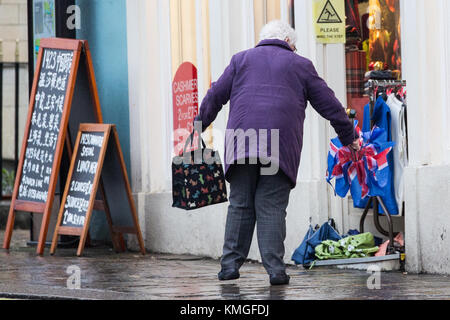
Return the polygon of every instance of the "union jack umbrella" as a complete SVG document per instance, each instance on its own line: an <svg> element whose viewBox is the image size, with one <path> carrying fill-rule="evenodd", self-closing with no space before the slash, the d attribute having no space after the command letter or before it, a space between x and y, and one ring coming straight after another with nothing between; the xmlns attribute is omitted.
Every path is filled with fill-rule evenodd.
<svg viewBox="0 0 450 320"><path fill-rule="evenodd" d="M359 136L361 151L355 151L347 146L343 146L338 138L332 139L328 156L327 182L331 185L331 180L336 178L335 189L335 193L343 198L347 195L351 185L357 182L361 187L361 198L376 196L385 196L374 190L382 190L388 184L388 174L389 166L387 156L394 146L394 142L380 142L385 140L386 131L382 128L374 127L371 132L362 132L355 123L356 129Z"/></svg>

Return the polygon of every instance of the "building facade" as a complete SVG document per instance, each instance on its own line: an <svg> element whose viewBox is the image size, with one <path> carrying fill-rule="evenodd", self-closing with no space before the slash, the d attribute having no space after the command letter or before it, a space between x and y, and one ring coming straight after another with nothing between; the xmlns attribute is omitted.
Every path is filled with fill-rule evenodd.
<svg viewBox="0 0 450 320"><path fill-rule="evenodd" d="M2 131L0 134L3 138L2 158L4 161L4 168L10 170L14 167L15 147L15 72L14 67L11 63L20 62L18 75L19 77L19 99L18 103L20 115L26 114L28 106L28 94L27 63L28 59L27 40L27 5L26 0L4 0L0 2L0 62L4 63L3 70L3 86L2 103L3 111ZM21 142L21 134L25 127L25 116L19 116L19 146Z"/></svg>
<svg viewBox="0 0 450 320"><path fill-rule="evenodd" d="M344 106L348 106L346 76L346 52L344 44L319 44L314 37L313 0L110 0L92 1L77 0L81 10L81 28L76 37L88 39L92 50L103 113L106 120L117 124L124 147L142 230L147 248L151 251L180 254L190 254L219 258L222 250L227 204L216 205L188 213L172 207L171 160L174 154L174 117L172 80L183 62L191 62L197 70L198 102L204 97L211 83L219 77L235 53L256 46L261 26L273 19L282 19L294 25L298 36L298 53L313 61L319 73L328 83ZM405 215L394 217L395 231L405 232L407 269L412 272L450 273L450 152L450 22L450 4L445 0L399 0L400 9L402 60L402 78L407 81L409 162L405 175ZM341 233L358 228L362 210L353 208L352 200L337 198L325 179L327 153L330 139L335 137L334 129L312 109L308 107L305 125L304 144L297 186L291 195L287 218L286 262L291 264L290 257L302 240L310 224L321 224L333 217ZM228 109L226 105L211 128L204 135L205 141L223 154L223 137L220 133L225 131ZM255 240L248 258L260 260ZM365 229L379 235L369 218Z"/></svg>

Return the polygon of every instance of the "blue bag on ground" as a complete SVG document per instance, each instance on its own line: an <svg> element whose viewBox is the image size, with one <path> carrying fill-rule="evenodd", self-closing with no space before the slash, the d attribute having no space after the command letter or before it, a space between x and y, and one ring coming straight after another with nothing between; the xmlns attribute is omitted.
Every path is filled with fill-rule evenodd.
<svg viewBox="0 0 450 320"><path fill-rule="evenodd" d="M301 244L294 252L291 259L293 261L298 265L307 265L315 260L315 247L322 243L323 241L328 240L338 241L343 238L339 234L331 225L329 221L324 224L316 231L310 226L306 235Z"/></svg>

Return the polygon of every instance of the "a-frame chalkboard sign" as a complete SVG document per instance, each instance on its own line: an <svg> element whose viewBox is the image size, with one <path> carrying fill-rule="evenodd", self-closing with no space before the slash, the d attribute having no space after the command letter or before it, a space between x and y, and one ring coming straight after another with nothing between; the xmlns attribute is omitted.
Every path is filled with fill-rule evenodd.
<svg viewBox="0 0 450 320"><path fill-rule="evenodd" d="M114 248L118 253L125 250L123 234L132 234L136 235L142 254L145 254L145 248L132 195L117 131L115 125L99 124L81 124L78 133L63 197L54 234L50 253L54 254L56 249L58 236L63 235L80 236L80 240L77 253L79 257L83 252L88 233L90 220L94 209L104 211L106 215ZM97 195L101 196L100 200Z"/></svg>
<svg viewBox="0 0 450 320"><path fill-rule="evenodd" d="M49 225L64 147L71 158L71 147L80 123L86 122L93 123L103 123L91 56L87 41L55 38L41 40L34 79L32 87L29 108L21 152L3 245L4 250L9 248L13 231L16 211L30 212L43 215L37 248L37 254L43 255Z"/></svg>

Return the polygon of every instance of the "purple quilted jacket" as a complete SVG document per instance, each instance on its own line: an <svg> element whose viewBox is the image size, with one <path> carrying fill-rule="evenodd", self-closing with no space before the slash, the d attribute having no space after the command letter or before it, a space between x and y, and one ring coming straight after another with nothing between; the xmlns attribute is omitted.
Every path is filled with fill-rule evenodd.
<svg viewBox="0 0 450 320"><path fill-rule="evenodd" d="M308 100L321 116L330 121L343 145L350 145L355 139L355 133L352 125L343 107L325 81L319 77L314 66L311 61L294 53L287 42L274 39L261 41L256 47L239 53L233 56L230 64L219 79L212 86L203 100L196 121L202 121L204 131L216 118L218 113L226 103L230 102L230 107L225 146L225 172L228 173L231 164L240 159L260 157L261 145L258 140L257 145L253 147L247 138L244 152L238 152L237 139L228 133L229 129L242 129L245 133L249 130L258 132L262 129L268 129L268 148L264 150L270 160L278 164L280 168L289 178L295 188L299 168L303 141L303 128ZM272 142L270 133L272 129L279 129L279 150L277 158L273 157Z"/></svg>

